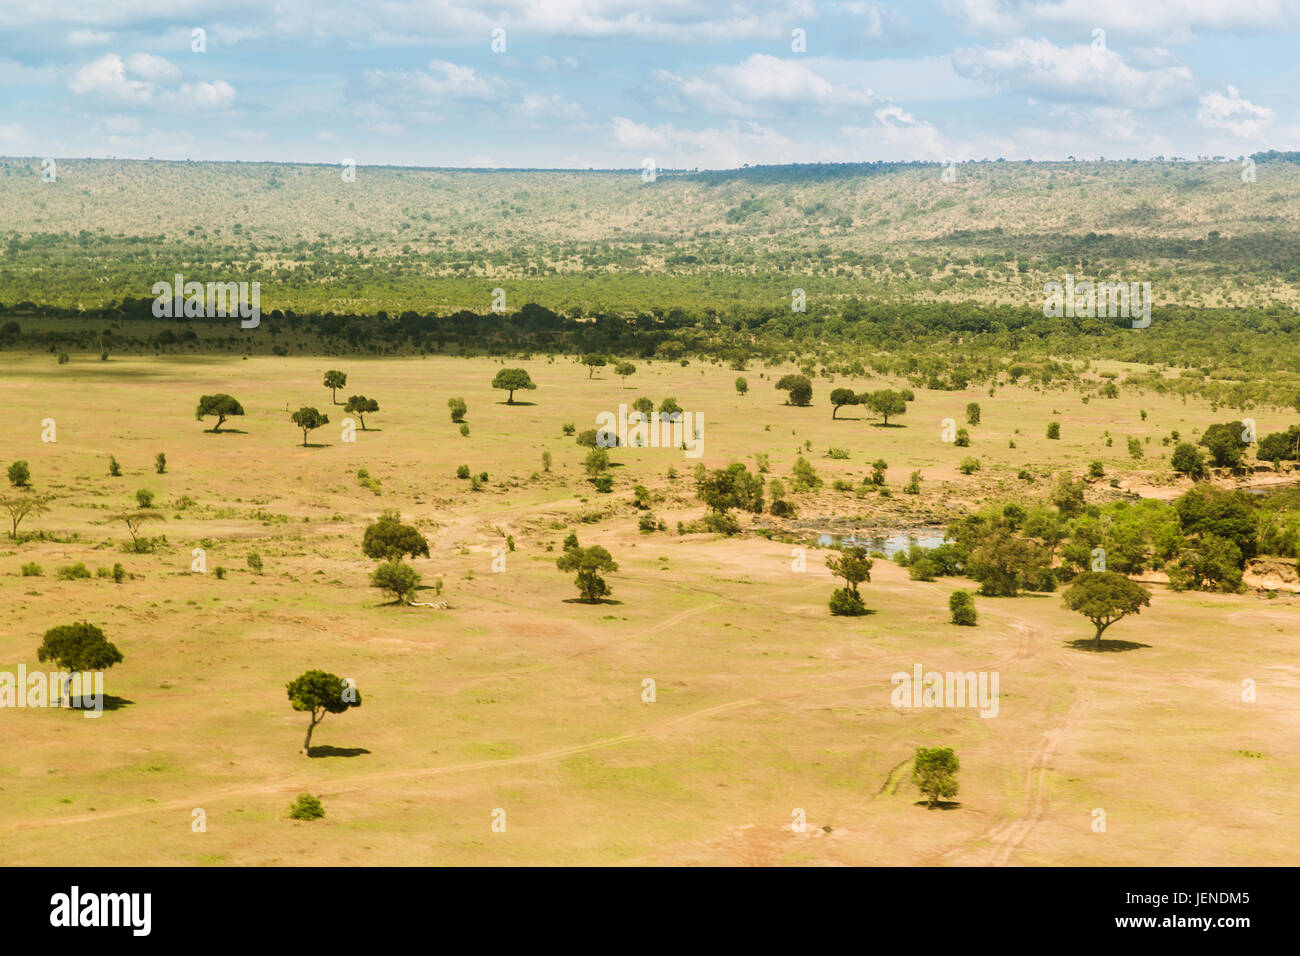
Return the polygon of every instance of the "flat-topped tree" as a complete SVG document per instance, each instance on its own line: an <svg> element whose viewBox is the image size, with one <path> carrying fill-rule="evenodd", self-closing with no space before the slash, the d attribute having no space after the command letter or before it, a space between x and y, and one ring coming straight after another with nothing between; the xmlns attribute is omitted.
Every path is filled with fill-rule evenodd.
<svg viewBox="0 0 1300 956"><path fill-rule="evenodd" d="M303 446L306 448L308 432L329 423L329 417L323 414L313 407L304 406L290 416L292 422L303 431Z"/></svg>
<svg viewBox="0 0 1300 956"><path fill-rule="evenodd" d="M379 411L378 400L370 399L362 395L354 395L349 398L344 408L344 412L358 415L363 430L367 430L364 420L364 414Z"/></svg>
<svg viewBox="0 0 1300 956"><path fill-rule="evenodd" d="M839 408L848 405L854 405L859 404L859 399L858 395L848 388L841 387L833 390L830 395L830 400L833 407L832 419L836 419Z"/></svg>
<svg viewBox="0 0 1300 956"><path fill-rule="evenodd" d="M1130 614L1139 614L1142 607L1150 605L1150 594L1143 586L1116 572L1111 571L1089 572L1078 574L1071 585L1063 594L1065 606L1083 615L1091 621L1095 627L1094 646L1099 647L1103 632L1112 624Z"/></svg>
<svg viewBox="0 0 1300 956"><path fill-rule="evenodd" d="M589 369L589 379L593 376L596 368L603 367L607 364L606 358L601 355L592 353L582 356L582 364L586 365Z"/></svg>
<svg viewBox="0 0 1300 956"><path fill-rule="evenodd" d="M336 396L337 389L345 387L347 382L347 374L338 370L329 370L324 374L323 385L331 390L331 400L332 404L338 404Z"/></svg>
<svg viewBox="0 0 1300 956"><path fill-rule="evenodd" d="M106 640L103 630L85 621L73 624L54 627L45 632L42 644L38 649L37 655L40 662L52 661L62 670L69 672L68 683L73 672L102 671L125 659L117 647ZM63 691L67 695L67 683Z"/></svg>
<svg viewBox="0 0 1300 956"><path fill-rule="evenodd" d="M152 550L152 545L140 539L139 534L145 523L165 521L165 516L160 512L152 509L138 508L137 509L120 512L116 517L125 523L132 537L132 548L137 554Z"/></svg>
<svg viewBox="0 0 1300 956"><path fill-rule="evenodd" d="M9 515L11 519L11 538L16 541L19 526L26 517L33 515L38 515L48 512L50 497L31 494L22 494L9 497L0 498L0 505Z"/></svg>
<svg viewBox="0 0 1300 956"><path fill-rule="evenodd" d="M576 571L575 583L581 594L580 601L593 604L610 593L610 588L598 572L617 572L618 565L606 549L598 545L585 548L576 545L571 548L566 547L563 554L556 562L557 568L562 571Z"/></svg>
<svg viewBox="0 0 1300 956"><path fill-rule="evenodd" d="M217 422L210 431L214 433L219 432L221 425L231 416L243 416L245 412L241 404L229 394L219 393L218 394L201 396L197 407L196 418L201 421L207 416L217 416Z"/></svg>
<svg viewBox="0 0 1300 956"><path fill-rule="evenodd" d="M308 712L311 719L302 750L303 754L310 755L310 742L315 727L327 713L340 714L346 712L349 708L361 706L361 696L352 684L333 674L319 670L310 670L286 685L288 697L294 710Z"/></svg>
<svg viewBox="0 0 1300 956"><path fill-rule="evenodd" d="M509 394L506 404L514 404L513 393L517 390L533 390L537 388L536 384L532 381L527 371L520 368L503 368L498 371L491 384L493 388L507 390Z"/></svg>

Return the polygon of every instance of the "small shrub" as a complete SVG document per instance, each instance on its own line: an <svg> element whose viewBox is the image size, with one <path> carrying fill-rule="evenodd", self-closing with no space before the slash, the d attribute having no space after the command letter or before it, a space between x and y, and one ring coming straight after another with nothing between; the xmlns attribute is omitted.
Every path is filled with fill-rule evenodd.
<svg viewBox="0 0 1300 956"><path fill-rule="evenodd" d="M868 613L860 597L846 588L839 588L834 591L829 601L829 608L832 615L839 616L858 616Z"/></svg>
<svg viewBox="0 0 1300 956"><path fill-rule="evenodd" d="M147 489L138 489L135 495L139 508L144 509L152 508L154 499L154 492Z"/></svg>
<svg viewBox="0 0 1300 956"><path fill-rule="evenodd" d="M968 475L980 470L981 467L979 459L972 457L966 457L960 464L959 469L963 474Z"/></svg>
<svg viewBox="0 0 1300 956"><path fill-rule="evenodd" d="M165 474L167 463L165 453L160 452L155 457L155 469L157 474Z"/></svg>
<svg viewBox="0 0 1300 956"><path fill-rule="evenodd" d="M58 570L57 577L62 580L66 580L87 579L92 577L91 573L84 563L79 562L76 564L64 567Z"/></svg>
<svg viewBox="0 0 1300 956"><path fill-rule="evenodd" d="M468 479L471 477L468 465L460 465L456 471L456 477L459 479Z"/></svg>
<svg viewBox="0 0 1300 956"><path fill-rule="evenodd" d="M293 819L307 821L321 818L326 815L321 802L318 798L307 793L301 793L289 807L289 816Z"/></svg>
<svg viewBox="0 0 1300 956"><path fill-rule="evenodd" d="M956 625L967 626L974 626L977 622L977 616L972 595L968 591L958 590L951 594L949 600L949 607L951 614L951 622Z"/></svg>
<svg viewBox="0 0 1300 956"><path fill-rule="evenodd" d="M247 566L253 571L258 574L263 573L263 562L261 556L256 552L250 552L247 557Z"/></svg>
<svg viewBox="0 0 1300 956"><path fill-rule="evenodd" d="M121 468L115 456L110 456L109 473L110 477L121 477L122 473Z"/></svg>
<svg viewBox="0 0 1300 956"><path fill-rule="evenodd" d="M34 562L29 562L21 565L21 575L25 577L42 576L43 570L41 566Z"/></svg>

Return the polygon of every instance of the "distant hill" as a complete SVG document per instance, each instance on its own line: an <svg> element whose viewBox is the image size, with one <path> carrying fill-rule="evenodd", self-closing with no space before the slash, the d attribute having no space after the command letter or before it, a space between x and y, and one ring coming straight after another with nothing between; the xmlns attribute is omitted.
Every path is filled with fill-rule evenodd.
<svg viewBox="0 0 1300 956"><path fill-rule="evenodd" d="M966 301L1024 307L1042 303L1044 282L1065 277L1151 283L1156 303L1207 307L1300 305L1300 154L1257 154L1251 182L1240 161L1198 162L963 163L948 171L933 163L753 167L721 172L660 171L648 182L641 171L497 171L359 167L349 183L339 167L301 164L59 160L54 182L43 181L40 159L0 159L0 302L94 309L127 297L148 297L153 283L180 273L200 281L259 281L264 308L350 312L487 309L493 288L504 288L512 306L534 300L558 311L639 311L688 303L695 308L787 307L794 287L822 303L860 299L905 302Z"/></svg>

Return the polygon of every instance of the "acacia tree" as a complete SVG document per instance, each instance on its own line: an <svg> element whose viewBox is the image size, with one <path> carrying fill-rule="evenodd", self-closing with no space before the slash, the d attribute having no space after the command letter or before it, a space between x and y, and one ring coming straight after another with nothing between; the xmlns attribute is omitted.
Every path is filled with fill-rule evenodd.
<svg viewBox="0 0 1300 956"><path fill-rule="evenodd" d="M592 353L582 356L581 362L589 368L589 379L593 376L596 368L603 367L607 364L605 357L601 355Z"/></svg>
<svg viewBox="0 0 1300 956"><path fill-rule="evenodd" d="M349 398L344 408L344 412L358 415L363 430L367 430L364 420L364 414L379 411L378 400L370 399L362 395L354 395Z"/></svg>
<svg viewBox="0 0 1300 956"><path fill-rule="evenodd" d="M85 621L73 624L54 627L45 632L42 645L38 648L37 655L40 662L53 660L61 670L69 671L67 682L71 680L71 673L104 670L123 660L123 656L116 646L107 641L101 629ZM66 698L67 683L65 683L64 694Z"/></svg>
<svg viewBox="0 0 1300 956"><path fill-rule="evenodd" d="M928 800L927 809L933 809L939 799L955 796L960 788L955 776L960 768L959 761L952 748L917 748L914 760L912 781Z"/></svg>
<svg viewBox="0 0 1300 956"><path fill-rule="evenodd" d="M384 511L378 520L366 527L363 537L362 548L365 555L373 560L386 560L397 559L405 555L413 557L418 555L429 556L429 544L414 526L402 524L398 510L390 509Z"/></svg>
<svg viewBox="0 0 1300 956"><path fill-rule="evenodd" d="M337 390L346 386L347 380L347 376L344 372L337 370L330 370L325 373L323 381L323 386L331 390L331 400L332 404L338 404L336 397Z"/></svg>
<svg viewBox="0 0 1300 956"><path fill-rule="evenodd" d="M1141 608L1150 604L1150 594L1143 586L1116 572L1110 571L1088 571L1077 575L1070 587L1063 594L1065 606L1083 615L1091 621L1095 627L1094 646L1099 647L1102 634L1112 624L1130 614L1139 614Z"/></svg>
<svg viewBox="0 0 1300 956"><path fill-rule="evenodd" d="M286 685L288 697L294 710L309 712L311 719L302 750L303 754L310 755L310 742L315 727L327 713L340 714L353 707L359 707L362 701L359 693L351 682L346 682L333 674L318 670L309 670Z"/></svg>
<svg viewBox="0 0 1300 956"><path fill-rule="evenodd" d="M537 388L536 384L532 381L527 371L520 368L503 368L498 371L492 382L491 387L508 391L507 405L514 404L513 393L517 390L533 390Z"/></svg>
<svg viewBox="0 0 1300 956"><path fill-rule="evenodd" d="M620 376L623 380L625 388L627 378L636 372L636 366L630 362L620 362L615 367L615 373Z"/></svg>
<svg viewBox="0 0 1300 956"><path fill-rule="evenodd" d="M210 432L218 433L221 426L229 416L243 416L245 412L241 404L229 394L219 393L218 394L201 396L196 413L196 419L201 421L206 416L216 415L218 420Z"/></svg>
<svg viewBox="0 0 1300 956"><path fill-rule="evenodd" d="M838 615L860 615L866 610L857 587L859 583L870 580L870 571L874 563L865 547L852 546L844 549L837 555L831 555L826 558L826 566L833 575L845 579L846 588L837 590L832 596L830 604L832 613Z"/></svg>
<svg viewBox="0 0 1300 956"><path fill-rule="evenodd" d="M813 393L812 384L807 376L800 374L790 374L783 377L775 384L775 388L788 393L787 404L798 406L806 406L810 404Z"/></svg>
<svg viewBox="0 0 1300 956"><path fill-rule="evenodd" d="M830 401L833 407L832 419L836 419L839 408L848 405L854 405L859 404L859 399L858 395L848 388L835 388L830 395Z"/></svg>
<svg viewBox="0 0 1300 956"><path fill-rule="evenodd" d="M860 401L870 409L882 416L884 425L888 426L890 415L901 415L906 412L908 399L905 393L889 389L885 389L866 393L860 397Z"/></svg>
<svg viewBox="0 0 1300 956"><path fill-rule="evenodd" d="M596 603L612 591L598 572L617 572L618 566L608 551L599 545L582 548L575 543L573 548L566 547L563 554L556 562L557 569L564 571L576 571L575 583L581 594L581 600L585 603Z"/></svg>
<svg viewBox="0 0 1300 956"><path fill-rule="evenodd" d="M140 539L139 533L143 525L148 522L165 521L165 516L156 510L138 508L134 510L121 512L115 517L125 523L132 537L132 550L138 553L152 550L152 546L146 541Z"/></svg>
<svg viewBox="0 0 1300 956"><path fill-rule="evenodd" d="M392 593L398 603L409 603L420 583L420 576L415 570L398 558L393 558L377 566L370 576L370 586Z"/></svg>
<svg viewBox="0 0 1300 956"><path fill-rule="evenodd" d="M0 499L0 504L8 513L11 519L11 539L16 541L19 525L27 516L44 514L49 511L48 503L51 499L47 496L42 496L30 494L23 494Z"/></svg>
<svg viewBox="0 0 1300 956"><path fill-rule="evenodd" d="M329 422L328 416L321 413L314 407L304 406L290 416L292 422L303 431L303 446L306 447L308 434L311 430L321 427Z"/></svg>

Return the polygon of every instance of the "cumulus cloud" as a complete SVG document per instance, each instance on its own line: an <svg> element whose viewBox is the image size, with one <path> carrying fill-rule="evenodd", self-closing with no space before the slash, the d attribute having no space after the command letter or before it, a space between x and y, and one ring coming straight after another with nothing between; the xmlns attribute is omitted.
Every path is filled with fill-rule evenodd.
<svg viewBox="0 0 1300 956"><path fill-rule="evenodd" d="M523 96L522 100L511 108L511 112L518 117L531 121L550 120L569 122L577 122L585 119L585 114L581 106L557 94L547 95L536 93L528 93Z"/></svg>
<svg viewBox="0 0 1300 956"><path fill-rule="evenodd" d="M72 30L67 35L67 42L73 46L87 46L100 45L110 42L112 36L108 33L90 30Z"/></svg>
<svg viewBox="0 0 1300 956"><path fill-rule="evenodd" d="M92 95L131 104L171 108L223 109L229 107L235 96L235 89L224 80L182 84L178 89L170 89L162 84L180 79L181 71L168 60L154 55L138 53L129 55L125 60L117 54L110 53L78 69L68 82L69 90L80 95Z"/></svg>
<svg viewBox="0 0 1300 956"><path fill-rule="evenodd" d="M1048 40L1020 37L994 47L976 47L957 50L952 56L954 68L961 75L1034 97L1095 102L1150 111L1194 98L1194 84L1191 71L1185 67L1172 65L1150 69L1141 69L1130 65L1113 50L1083 44L1061 48Z"/></svg>
<svg viewBox="0 0 1300 956"><path fill-rule="evenodd" d="M1111 32L1129 37L1159 37L1185 43L1199 32L1255 33L1290 30L1300 27L1300 3L1295 0L1144 0L1138 4L1130 0L944 0L944 8L962 28L976 33L1010 35L1045 29L1065 29L1087 33L1099 25Z"/></svg>
<svg viewBox="0 0 1300 956"><path fill-rule="evenodd" d="M673 98L660 101L665 105L703 109L710 113L739 116L750 116L773 111L783 107L823 109L841 107L871 107L881 102L870 90L832 81L805 62L780 58L767 54L753 54L737 65L714 65L702 76L684 77L665 70L655 70L652 75L672 91Z"/></svg>
<svg viewBox="0 0 1300 956"><path fill-rule="evenodd" d="M1226 130L1236 136L1247 139L1262 139L1265 131L1272 123L1275 115L1273 110L1256 104L1240 96L1236 87L1228 84L1226 95L1213 91L1200 98L1196 119L1199 124L1206 127Z"/></svg>

